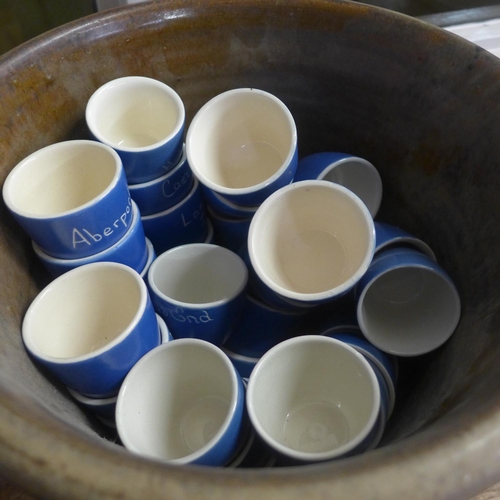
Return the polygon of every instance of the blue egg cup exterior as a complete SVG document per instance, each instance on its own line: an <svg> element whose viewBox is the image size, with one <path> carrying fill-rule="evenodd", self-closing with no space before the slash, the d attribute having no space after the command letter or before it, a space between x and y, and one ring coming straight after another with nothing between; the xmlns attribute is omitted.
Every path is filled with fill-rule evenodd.
<svg viewBox="0 0 500 500"><path fill-rule="evenodd" d="M228 350L243 356L251 358L259 358L271 348L277 344L302 332L304 320L307 310L302 310L291 312L273 308L247 295L241 319L238 324L224 344Z"/></svg>
<svg viewBox="0 0 500 500"><path fill-rule="evenodd" d="M76 395L70 393L76 400L79 406L90 412L96 416L100 417L105 420L110 421L114 421L115 417L115 414L117 397L115 396L107 398L91 398L85 397L81 398Z"/></svg>
<svg viewBox="0 0 500 500"><path fill-rule="evenodd" d="M39 251L34 243L35 252L43 264L52 275L52 276L57 277L74 268L94 262L102 262L107 261L125 264L139 272L143 270L147 262L148 254L145 236L139 210L136 204L132 201L132 218L128 230L120 240L112 246L99 253L80 259L60 259L54 258Z"/></svg>
<svg viewBox="0 0 500 500"><path fill-rule="evenodd" d="M243 310L245 302L244 289L238 295L229 301L204 308L196 307L181 307L173 303L168 302L154 293L151 294L155 309L158 313L165 321L174 339L181 338L195 338L207 341L220 347L235 327Z"/></svg>
<svg viewBox="0 0 500 500"><path fill-rule="evenodd" d="M294 178L294 182L305 180L313 180L320 179L325 170L332 165L342 160L353 158L353 155L337 152L321 152L309 155L301 159L298 163L296 173Z"/></svg>
<svg viewBox="0 0 500 500"><path fill-rule="evenodd" d="M214 238L217 244L231 250L236 253L237 253L242 246L246 244L248 237L248 233L251 221L251 218L242 219L232 218L227 218L216 215L208 206L207 208L208 216L213 225L214 231Z"/></svg>
<svg viewBox="0 0 500 500"><path fill-rule="evenodd" d="M141 217L146 237L150 239L158 255L172 248L183 244L201 242L205 240L208 231L206 211L204 202L198 180L197 182L196 178L189 194L176 205L162 212Z"/></svg>
<svg viewBox="0 0 500 500"><path fill-rule="evenodd" d="M258 206L250 207L241 206L230 202L214 191L206 186L202 185L203 195L207 203L216 215L223 217L237 218L246 219L251 218L258 208Z"/></svg>
<svg viewBox="0 0 500 500"><path fill-rule="evenodd" d="M184 152L178 164L170 171L161 177L139 184L129 184L130 195L137 204L143 216L161 212L175 206L187 196L193 185L193 175Z"/></svg>
<svg viewBox="0 0 500 500"><path fill-rule="evenodd" d="M380 252L374 257L370 266L365 274L358 283L356 287L356 295L358 299L368 285L379 276L389 271L400 267L411 266L418 266L428 268L440 275L451 283L451 279L441 266L430 257L415 249L403 247L396 247Z"/></svg>
<svg viewBox="0 0 500 500"><path fill-rule="evenodd" d="M248 379L255 366L260 358L254 357L250 357L239 354L231 351L225 346L221 347L231 361L235 368L243 379Z"/></svg>
<svg viewBox="0 0 500 500"><path fill-rule="evenodd" d="M436 262L436 257L432 249L423 241L404 230L392 225L382 222L374 221L376 242L375 245L375 254L388 249L390 247L397 245L411 247L423 253Z"/></svg>

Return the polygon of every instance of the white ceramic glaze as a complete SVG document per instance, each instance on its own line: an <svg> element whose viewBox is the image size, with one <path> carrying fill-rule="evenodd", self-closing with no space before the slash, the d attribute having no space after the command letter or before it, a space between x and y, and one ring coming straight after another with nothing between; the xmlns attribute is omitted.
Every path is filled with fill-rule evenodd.
<svg viewBox="0 0 500 500"><path fill-rule="evenodd" d="M117 393L124 376L141 356L159 344L158 324L146 285L137 272L125 265L111 262L98 262L76 268L55 279L40 292L26 312L22 326L22 335L25 346L35 359L55 374L67 385L78 392L93 397L104 397Z"/></svg>
<svg viewBox="0 0 500 500"><path fill-rule="evenodd" d="M453 333L459 322L461 313L461 301L457 290L452 280L438 264L425 255L415 250L397 248L380 253L374 260L368 271L359 284L357 312L358 323L364 335L373 345L390 354L401 356L415 356L427 353L441 346Z"/></svg>
<svg viewBox="0 0 500 500"><path fill-rule="evenodd" d="M206 103L197 113L189 126L186 138L186 149L189 164L202 184L234 202L240 199L242 205L257 205L265 198L260 195L276 182L290 183L296 168L297 133L294 120L290 112L283 102L270 93L255 88L242 88L228 91L218 95Z"/></svg>
<svg viewBox="0 0 500 500"><path fill-rule="evenodd" d="M329 460L354 452L359 447L367 446L378 417L380 408L380 390L375 374L364 357L347 344L327 337L311 335L287 340L268 351L260 360L250 375L247 392L247 405L250 418L257 432L267 444L282 456L301 462L313 462Z"/></svg>
<svg viewBox="0 0 500 500"><path fill-rule="evenodd" d="M228 359L220 349L209 343L196 339L180 339L162 345L150 352L137 363L126 378L119 392L116 410L116 418L118 433L125 447L135 453L176 464L199 463L210 465L221 465L236 449L228 451L227 447L235 446L236 442L231 441L224 445L236 424L238 434L241 423L243 403L243 386L241 380Z"/></svg>
<svg viewBox="0 0 500 500"><path fill-rule="evenodd" d="M183 134L185 119L184 103L174 89L159 80L142 76L125 76L107 82L95 91L87 102L85 117L89 129L94 138L116 150L122 159L129 183L134 184L146 182L162 175L175 167L182 154Z"/></svg>
<svg viewBox="0 0 500 500"><path fill-rule="evenodd" d="M220 345L234 327L244 306L244 293L248 278L248 270L242 259L236 253L217 245L201 243L178 246L158 256L152 264L148 273L148 282L155 308L165 320L174 338L190 337L201 338Z"/></svg>
<svg viewBox="0 0 500 500"><path fill-rule="evenodd" d="M373 164L367 160L356 156L343 153L329 152L322 152L309 155L299 161L295 181L310 179L324 180L340 184L348 188L361 198L366 205L373 217L375 217L381 204L383 190L382 181L379 172Z"/></svg>
<svg viewBox="0 0 500 500"><path fill-rule="evenodd" d="M5 203L18 222L45 253L58 258L82 258L105 250L117 242L128 230L132 217L132 206L121 160L115 151L107 145L87 140L72 140L52 144L34 152L15 166L6 178L2 191Z"/></svg>
<svg viewBox="0 0 500 500"><path fill-rule="evenodd" d="M254 270L263 283L280 296L297 301L314 303L332 299L344 294L354 286L367 269L373 256L375 239L373 221L364 203L354 194L342 186L330 182L313 180L294 183L281 189L269 197L259 208L253 218L249 229L248 246L250 260Z"/></svg>

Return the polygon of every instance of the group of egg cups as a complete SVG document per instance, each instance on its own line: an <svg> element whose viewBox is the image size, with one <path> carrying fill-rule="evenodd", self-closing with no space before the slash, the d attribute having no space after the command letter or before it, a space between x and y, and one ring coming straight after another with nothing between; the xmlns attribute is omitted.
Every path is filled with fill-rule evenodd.
<svg viewBox="0 0 500 500"><path fill-rule="evenodd" d="M185 120L185 109L182 99L173 88L155 79L139 76L128 76L109 81L95 91L88 101L86 109L86 122L92 138L113 148L122 160L131 198L137 205L146 237L150 240L157 255L171 248L188 243L212 241L213 230L206 216L205 204L198 180L194 177L187 160L184 142Z"/></svg>
<svg viewBox="0 0 500 500"><path fill-rule="evenodd" d="M365 159L343 153L315 153L298 161L296 131L293 119L283 103L267 93L254 89L236 89L216 96L199 110L188 130L186 144L190 165L203 187L209 216L213 221L216 242L242 257L249 272L243 307L239 321L222 343L222 347L243 379L248 382L247 409L254 431L275 451L276 463L304 463L353 454L377 445L395 405L397 373L397 356L418 356L436 349L452 336L460 317L460 298L451 278L436 261L435 254L426 243L403 230L374 220L382 199L382 181L375 167ZM341 341L342 348L352 348L368 365L376 395L371 400L370 420L365 420L366 427L347 426L349 439L341 446L339 435L332 437L331 449L314 449L313 434L328 448L328 422L340 421L343 410L359 416L360 402L341 402L339 397L312 391L301 398L289 392L279 412L281 421L271 423L272 403L279 400L280 377L303 382L299 366L290 361L283 364L295 368L280 375L276 367L266 380L264 367L268 362L277 367L279 361L267 362L289 345L319 342L316 336ZM288 443L283 431L296 412L302 424L302 445ZM253 165L247 178L242 172L227 167L235 162L242 166ZM165 310L166 321L174 325L176 310ZM314 408L314 401L330 401L328 409ZM155 289L155 274L150 274L150 288ZM267 396L255 395L265 388L270 391ZM320 417L327 418L322 423L306 419ZM351 380L337 372L334 379ZM323 365L320 372L329 372Z"/></svg>
<svg viewBox="0 0 500 500"><path fill-rule="evenodd" d="M20 162L9 174L3 188L3 196L9 210L31 238L34 251L54 279L40 293L30 307L23 323L23 340L29 354L66 385L76 400L87 399L87 406L95 407L95 414L109 425L113 421L105 416L112 412L113 402L124 376L138 357L157 345L160 337L158 319L150 302L144 279L148 268L155 257L154 248L145 235L138 206L131 200L121 159L109 145L89 140L75 140L53 144L35 152Z"/></svg>
<svg viewBox="0 0 500 500"><path fill-rule="evenodd" d="M399 357L419 356L437 349L454 333L460 318L460 298L452 279L440 265L428 244L398 227L373 220L377 207L362 192L342 184L342 177L334 181L321 174L334 171L338 160L347 175L349 168L362 185L372 186L371 195L380 193L376 175L368 182L363 182L374 172L364 159L334 153L320 153L300 160L294 182L269 196L258 208L251 221L243 256L249 270L249 293L243 321L225 341L223 348L243 376L249 377L247 403L250 419L259 436L274 450L277 464L307 463L346 456L371 449L379 443L395 404ZM359 388L351 387L347 394L356 394L368 405L379 405L377 412L368 414L359 404L338 395L339 386L350 383L352 376L338 371L327 383L328 390L320 390L328 373L328 360L323 364L321 355L327 346L318 347L309 358L301 354L300 362L285 357L281 350L317 342L317 335L341 342L344 350L349 347L358 353L371 368L366 371L377 380L378 401ZM282 402L280 380L295 381L295 392L286 392ZM298 396L310 376L316 388ZM367 414L363 429L350 418ZM290 424L295 418L303 424L300 432ZM291 438L287 437L286 428L294 429ZM273 422L275 411L280 418ZM337 363L332 355L329 362Z"/></svg>
<svg viewBox="0 0 500 500"><path fill-rule="evenodd" d="M349 226L363 219L362 223L373 229L372 217L365 205L347 188L322 180L295 181L298 163L296 125L286 106L271 94L255 89L236 89L215 97L196 114L187 132L186 152L189 165L202 185L210 216L214 223L216 244L182 244L160 253L149 269L147 281L156 312L164 319L175 341L151 350L133 366L122 384L116 406L116 421L120 439L129 450L172 463L246 467L299 464L328 460L362 452L377 446L390 411L389 388L368 359L349 344L327 336L312 335L288 338L292 329L299 334L305 309L330 301L341 293L327 294L308 302L303 300L308 291L292 299L279 295L288 307L286 311L269 303L268 299L249 294L249 271L255 268L250 251L252 227L272 200L298 193L297 198L278 203L277 211L263 218L270 223L269 234L256 233L256 239L273 237L282 221L285 229L280 235L291 249L289 271L305 260L318 256L293 254L295 244L287 240L288 222L298 215L302 206L314 205L304 216L298 233L334 231L332 225L313 227L320 210L340 211L345 218L342 224ZM245 334L244 329L253 337L253 347L263 353L251 375L241 370L235 355L229 351ZM241 232L225 231L221 222L247 225ZM255 324L261 322L261 345L257 348L258 334L250 331ZM242 168L231 178L231 166L235 164ZM299 251L316 244L314 236ZM315 371L310 369L311 360L317 360ZM372 255L362 255L363 266ZM353 287L354 277L344 291ZM311 283L311 277L298 277ZM365 226L357 232L367 233ZM298 388L295 380L303 380Z"/></svg>
<svg viewBox="0 0 500 500"><path fill-rule="evenodd" d="M111 261L119 262L129 266L144 276L148 265L154 257L152 245L147 241L138 208L131 198L121 160L117 153L109 146L91 140L71 140L50 145L34 152L17 164L7 177L3 187L3 198L10 212L31 238L34 251L41 261L53 276L57 277L74 268L94 262Z"/></svg>
<svg viewBox="0 0 500 500"><path fill-rule="evenodd" d="M248 237L248 251L245 259L249 273L249 285L241 320L222 346L242 377L248 380L247 411L257 437L266 444L276 465L292 465L330 460L367 451L379 444L395 405L398 371L397 358L422 355L438 348L453 334L460 317L460 297L450 277L437 263L434 252L425 242L394 226L374 221L359 197L339 186L321 181L297 181L273 194L262 203L251 221ZM356 366L349 371L343 355Z"/></svg>
<svg viewBox="0 0 500 500"><path fill-rule="evenodd" d="M381 199L381 181L375 168L364 159L337 153L319 153L298 161L296 127L289 109L275 96L257 89L235 89L216 96L197 112L187 132L185 148L166 173L136 178L126 159L138 145L104 144L120 115L113 110L122 108L126 124L138 123L137 136L150 131L137 112L129 105L139 95L153 96L162 85L136 76L111 82L91 96L87 110L87 123L95 139L94 146L108 149L123 162L128 182L127 207L142 203L141 221L150 240L158 234L157 256L148 268L147 285L132 268L116 263L94 263L73 270L55 281L32 304L23 323L23 338L29 352L75 391L92 401L97 397L114 407L119 438L129 450L172 463L235 466L291 465L329 460L367 451L378 444L394 404L397 371L391 355L417 355L436 347L451 334L459 301L455 288L424 243L412 245L416 239L391 226L373 222ZM165 240L180 233L177 227L167 225L163 216L196 195L198 200L181 218L183 230L204 219L203 199L213 222L215 244ZM423 333L425 347L406 351L393 347L405 329L406 307L413 311L409 316L424 328L446 330L446 334ZM154 193L173 185L175 195L188 189L192 172L191 187L173 207L162 210L150 205ZM355 322L340 325L337 314L338 304L355 303ZM433 303L446 310L435 323L421 319ZM319 312L326 318L319 333L305 328ZM85 235L110 236L114 233L85 226ZM63 340L64 331L81 321L76 337ZM161 326L177 340L162 345ZM190 168L174 182L167 177L178 169ZM102 110L109 102L112 108L102 115L102 122L91 110ZM154 97L152 109L167 111ZM148 146L137 152L146 163ZM42 300L47 304L43 313L36 312ZM130 316L118 319L125 305ZM70 312L58 318L58 307ZM113 384L95 387L96 380ZM148 219L156 229L147 233ZM101 217L112 217L108 206ZM116 87L110 95L105 95L106 87ZM391 335L374 334L392 328ZM41 331L54 331L47 340ZM420 330L414 326L410 333L416 337ZM131 334L144 328L148 334Z"/></svg>
<svg viewBox="0 0 500 500"><path fill-rule="evenodd" d="M381 201L381 180L375 168L364 159L337 153L320 153L298 160L295 123L285 105L271 94L255 89L238 89L218 95L198 111L187 132L186 149L190 166L201 183L218 245L190 245L177 247L161 254L150 268L148 283L155 309L184 347L174 343L151 352L133 368L124 382L116 416L130 415L134 418L118 418L118 432L127 449L176 463L252 466L287 465L316 462L356 454L376 447L395 404L397 371L394 355L419 355L438 347L454 330L459 314L459 300L450 278L437 266L433 252L426 244L395 227L373 221ZM231 375L232 384L206 383L207 391L200 395L198 386L212 377L200 354L208 350L225 363L225 373ZM158 364L163 367L153 380L181 380L163 400L164 383L146 396L129 388L146 383L140 374ZM174 350L195 349L198 375L173 377L181 367L165 361ZM415 344L415 334L425 345L405 351L394 347L394 339L405 339L408 318L413 322L410 338ZM350 301L356 305L355 321L340 323L336 310ZM393 343L380 341L371 331L385 331L385 313L392 315ZM370 296L383 300L388 288L394 294L386 299L392 309L384 312L381 304L370 305ZM171 421L164 411L168 406L182 408ZM307 329L322 315L320 334ZM232 179L230 166L235 163L243 167ZM151 432L145 442L141 429L147 427ZM443 312L437 320L433 304ZM253 173L250 180L243 175L248 169ZM243 399L242 392L246 382L249 386ZM429 301L430 290L439 290ZM232 361L231 369L221 351ZM149 447L161 440L163 447ZM223 349L209 348L206 341ZM392 265L393 253L400 262Z"/></svg>
<svg viewBox="0 0 500 500"><path fill-rule="evenodd" d="M187 133L186 143L188 160L203 189L209 217L213 222L215 242L243 257L249 271L247 309L252 310L243 323L248 324L255 317L289 312L295 325L301 313L313 312L325 305L327 310L336 311L335 303L353 307L356 325L370 342L387 354L397 356L417 356L435 350L447 340L456 328L460 315L460 298L451 278L439 264L433 251L426 243L400 228L375 220L382 200L382 181L376 168L366 159L345 153L323 152L312 154L298 160L296 127L291 113L278 98L257 89L235 89L221 94L207 102L196 114ZM233 334L224 344L230 354L245 355L253 349L262 352L252 336L252 346L241 345L240 339L246 336ZM266 346L272 346L268 336Z"/></svg>
<svg viewBox="0 0 500 500"><path fill-rule="evenodd" d="M9 210L31 237L36 254L55 278L73 268L93 262L112 261L128 265L144 276L154 256L168 248L187 242L202 241L210 237L200 188L187 163L183 143L185 113L182 101L174 90L159 81L143 77L124 77L109 82L98 89L90 98L86 107L86 122L92 140L71 140L50 145L35 152L20 162L7 177L3 190L4 199Z"/></svg>
<svg viewBox="0 0 500 500"><path fill-rule="evenodd" d="M373 254L374 232L372 215L362 201L349 189L329 181L313 179L295 182L298 168L297 135L294 120L286 106L274 96L256 89L236 89L216 96L197 112L186 134L187 161L203 187L217 245L185 245L159 255L148 272L148 282L157 313L164 318L175 339L183 339L149 353L131 371L123 384L116 414L131 416L118 420L118 431L125 446L135 452L176 463L198 463L229 466L257 453L263 464L287 465L329 460L371 449L378 444L391 408L390 391L384 378L377 378L375 365L346 342L324 335L301 335L305 310L348 292L366 270ZM355 262L362 269L339 291L310 298L309 289L291 298L276 294L265 282L266 295L255 294L249 289L255 264L252 260L252 240L269 268L277 264L269 260L284 250L289 261L283 273L297 271L299 281L314 283L308 270L300 267L303 260L323 258L319 266L332 258L330 240L318 255L307 255L308 248L317 246L316 233L329 233L332 240L339 230L334 224L344 227L341 237L346 239L351 225L359 226L351 240ZM173 351L197 350L184 363L192 376L173 374ZM218 359L217 383L213 383L202 353L210 346L211 356ZM139 389L154 369L158 386L146 394ZM323 223L325 213L338 213L341 221ZM311 242L298 241L310 229L313 234ZM183 408L174 414L164 413L167 407ZM166 392L162 379L174 381ZM248 349L260 356L253 364ZM227 381L221 384L222 372L226 373ZM208 390L200 397L201 384ZM394 377L391 397L394 405ZM248 382L246 396L241 395ZM268 298L274 296L278 305Z"/></svg>
<svg viewBox="0 0 500 500"><path fill-rule="evenodd" d="M137 272L140 278L144 278L158 251L186 242L211 240L211 235L207 224L201 191L187 164L183 145L184 107L178 95L169 87L155 80L141 77L126 77L106 83L92 95L87 104L86 119L92 140L72 140L53 144L34 152L16 165L7 178L3 188L4 201L12 214L31 238L34 252L55 279L80 267L96 263L111 262L122 264ZM109 396L113 401L119 387L95 389L78 385L70 381L67 385L72 395L88 407L95 407L97 416L104 411L110 416ZM157 317L153 317L153 338L157 338ZM73 356L83 357L83 350Z"/></svg>

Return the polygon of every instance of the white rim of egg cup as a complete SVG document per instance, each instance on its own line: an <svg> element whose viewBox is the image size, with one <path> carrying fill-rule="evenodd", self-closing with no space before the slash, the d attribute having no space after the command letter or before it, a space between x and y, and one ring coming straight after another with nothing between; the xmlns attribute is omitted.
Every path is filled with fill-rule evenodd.
<svg viewBox="0 0 500 500"><path fill-rule="evenodd" d="M74 390L67 385L66 388L72 397L78 402L88 407L93 407L97 408L113 404L116 404L117 399L117 395L105 398L93 398L84 395Z"/></svg>
<svg viewBox="0 0 500 500"><path fill-rule="evenodd" d="M277 180L288 169L297 149L297 132L294 118L289 110L282 101L272 94L265 91L253 88L239 88L224 92L214 97L199 109L188 128L185 142L188 162L195 175L203 185L221 195L242 195L257 192ZM267 107L273 110L273 115L268 117L265 121L261 120L251 124L257 134L262 137L262 128L273 129L272 123L274 119L275 131L282 126L283 132L279 135L288 136L279 140L283 143L281 149L286 150L286 154L281 153L282 158L279 165L272 174L255 182L246 182L246 186L230 186L231 182L224 182L218 163L220 153L216 148L227 136L231 136L232 131L243 123L243 112L235 105L240 100L248 100L245 111L250 113L250 119L254 118L255 112L255 103L266 103ZM245 144L237 143L238 147L242 148ZM232 205L224 199L224 204ZM230 112L234 105L234 112Z"/></svg>
<svg viewBox="0 0 500 500"><path fill-rule="evenodd" d="M437 258L434 252L429 245L425 242L415 237L409 236L398 238L392 241L389 241L376 247L375 253L377 255L384 251L400 246L404 248L409 245L427 256L434 261L437 262Z"/></svg>
<svg viewBox="0 0 500 500"><path fill-rule="evenodd" d="M223 353L221 349L204 340L191 339L180 339L160 345L146 354L135 364L126 377L119 391L116 409L116 424L121 441L128 450L138 454L173 464L184 464L191 463L204 455L223 437L231 423L238 404L239 385L237 372L228 357ZM152 422L161 427L159 423L164 417L160 412L154 412L154 394L165 393L165 384L172 383L182 386L182 380L178 377L168 376L168 372L172 373L177 368L181 368L189 362L194 368L201 363L199 356L193 356L193 349L197 350L204 349L210 351L210 355L216 356L220 363L222 369L228 376L229 383L228 388L230 394L227 413L220 427L207 443L197 450L185 455L169 458L158 452L153 452L150 448L146 450L138 441L138 435L151 428L151 424L130 426L127 422L136 415L137 420L148 417L148 412L152 414ZM179 356L168 363L166 358L161 362L155 360L174 356L175 351L185 351L191 355L184 354L183 362L179 361ZM132 402L128 401L130 391L137 393ZM138 399L146 403L143 408L139 405ZM199 380L199 386L203 386L203 380ZM158 384L156 388L150 386L154 383ZM155 380L154 375L159 375Z"/></svg>
<svg viewBox="0 0 500 500"><path fill-rule="evenodd" d="M375 245L375 231L373 221L368 209L360 198L345 187L328 181L308 180L290 184L282 188L268 197L259 208L255 214L250 225L248 239L248 250L251 263L258 277L272 290L279 295L297 302L320 302L338 297L349 291L365 273L369 266L373 257ZM285 258L288 248L295 252L289 257L288 270L297 268L298 261L303 262L295 250L300 246L312 259L314 278L322 281L321 285L314 285L309 278L305 278L306 283L295 287L292 279L287 276ZM339 279L334 269L330 269L327 264L335 260L335 252L339 258L351 259L349 271ZM301 236L306 233L323 238L324 234L328 235L323 248L316 252L309 252L310 245L302 240ZM344 243L335 236L340 230L350 241L350 248L345 248ZM297 279L303 279L309 269L303 269ZM352 230L356 223L360 227L355 236ZM291 228L292 234L283 232L285 226ZM364 240L358 246L353 238ZM344 219L347 209L350 214L349 220Z"/></svg>
<svg viewBox="0 0 500 500"><path fill-rule="evenodd" d="M302 463L309 463L325 461L345 456L362 444L371 434L379 417L381 401L379 382L372 368L362 354L349 345L335 339L318 335L306 335L284 341L271 349L260 358L249 378L246 395L248 413L251 421L258 434L270 447L282 455ZM370 409L364 415L357 432L344 443L325 451L310 452L298 450L284 444L285 425L294 409L289 407L294 403L305 405L327 402L324 394L320 394L315 402L313 394L319 386L333 388L347 380L359 382L362 376L366 383L364 388L371 397ZM347 377L332 373L331 385L317 379L312 380L314 386L305 396L297 395L295 390L304 386L304 380L296 378L300 367L302 376L314 376L321 362L326 363L334 371L340 366L351 363L351 375L357 373L357 377ZM344 363L330 363L327 357L329 350L335 350L345 357ZM281 423L265 421L279 405L278 411ZM359 419L359 411L352 407L346 409L351 417ZM284 396L275 392L281 388L282 383L286 390ZM260 408L255 407L260 397ZM361 391L353 391L359 397ZM255 395L259 391L264 391L259 395Z"/></svg>
<svg viewBox="0 0 500 500"><path fill-rule="evenodd" d="M374 219L381 205L383 187L381 178L379 173L373 164L363 158L352 156L334 162L326 167L321 173L317 180L323 180L337 183L351 190L359 196L366 205Z"/></svg>
<svg viewBox="0 0 500 500"><path fill-rule="evenodd" d="M139 273L142 279L146 279L149 268L156 257L156 254L152 243L146 236L147 257L147 261L142 271Z"/></svg>
<svg viewBox="0 0 500 500"><path fill-rule="evenodd" d="M185 122L185 108L182 100L175 90L159 80L141 76L126 76L109 81L100 87L92 94L87 103L85 115L88 126L93 135L101 142L119 151L135 153L151 151L166 144L179 133ZM159 98L154 111L155 119L150 122L157 128L161 116L168 116L170 111L176 114L175 124L162 123L162 130L155 131L159 138L144 146L125 146L102 131L105 127L102 120L115 122L122 118L123 113L131 108L134 103L142 105L144 95L147 91L149 101L153 92ZM144 123L133 120L135 128L140 129L144 128ZM117 104L121 106L115 112L111 111Z"/></svg>
<svg viewBox="0 0 500 500"><path fill-rule="evenodd" d="M173 337L172 337L167 325L163 318L158 314L156 314L157 322L158 322L160 339L160 344L164 344L169 342L173 340Z"/></svg>
<svg viewBox="0 0 500 500"><path fill-rule="evenodd" d="M72 140L52 144L36 151L18 163L6 178L3 188L3 198L8 208L13 212L27 218L45 220L55 219L75 213L90 207L107 196L116 187L122 175L122 161L114 149L105 144L89 140ZM69 197L67 188L78 192L79 199L75 200ZM89 154L94 150L91 161L81 153L88 150ZM91 184L89 173L94 175ZM48 206L49 197L52 207ZM39 184L43 185L41 191ZM84 193L82 186L86 188Z"/></svg>
<svg viewBox="0 0 500 500"><path fill-rule="evenodd" d="M227 355L235 367L237 371L244 380L248 378L258 362L261 357L252 357L243 355L230 350L223 345L221 348L223 352Z"/></svg>
<svg viewBox="0 0 500 500"><path fill-rule="evenodd" d="M45 287L33 301L27 311L22 324L22 338L29 351L38 357L56 364L75 363L95 358L108 351L122 342L138 324L146 309L148 298L148 290L144 281L136 271L126 265L110 262L99 262L85 265L73 269L55 279ZM94 312L103 310L103 301L109 296L113 302L107 310L110 316L112 305L116 316L120 318L119 323L108 325L112 334L119 333L93 351L82 329L87 329L85 318L91 317ZM101 289L104 283L109 292L111 288L119 293L110 294L100 293L101 300L97 301L91 290ZM47 331L58 331L57 339L52 335L50 339L45 339ZM117 276L113 283L105 283L111 273ZM85 343L77 347L77 339L84 339ZM65 305L72 306L68 314Z"/></svg>
<svg viewBox="0 0 500 500"><path fill-rule="evenodd" d="M147 277L148 283L153 293L160 298L178 307L203 309L221 306L231 301L241 293L247 285L248 277L248 270L242 259L235 253L223 247L209 243L191 243L172 248L159 255L150 266ZM223 293L219 289L216 293L221 295L209 301L207 298L194 300L190 297L183 300L179 298L178 289L183 282L190 283L190 291L196 286L211 280L214 265L227 269L225 283L220 286L224 288ZM195 270L194 263L198 272L196 278L192 275ZM214 290L209 290L207 295L215 295ZM209 268L206 266L211 260L212 264Z"/></svg>
<svg viewBox="0 0 500 500"><path fill-rule="evenodd" d="M379 254L383 251L398 247L399 246L403 247L410 246L421 252L434 261L437 262L437 257L429 244L413 235L403 230L397 226L393 226L389 224L378 221L375 222L376 232L377 234L377 228L383 232L386 226L389 226L390 230L398 233L383 243L376 243L375 255Z"/></svg>

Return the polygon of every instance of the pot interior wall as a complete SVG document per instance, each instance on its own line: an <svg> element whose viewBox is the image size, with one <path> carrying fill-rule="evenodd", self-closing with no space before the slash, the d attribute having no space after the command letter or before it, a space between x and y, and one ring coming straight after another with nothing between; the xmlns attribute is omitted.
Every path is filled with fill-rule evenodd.
<svg viewBox="0 0 500 500"><path fill-rule="evenodd" d="M366 158L378 168L385 188L378 220L396 224L427 241L458 286L463 305L462 320L452 339L436 352L416 359L402 359L398 405L386 431L385 446L431 426L447 424L474 412L489 411L500 403L499 378L498 295L500 232L498 225L500 211L498 159L500 155L498 108L500 100L500 64L489 54L440 30L403 16L348 2L302 2L241 2L233 10L223 2L171 2L107 13L68 25L20 47L0 60L0 176L1 182L17 162L36 149L60 140L87 137L83 119L85 103L96 88L107 81L125 75L146 75L163 81L175 88L187 106L187 124L200 106L219 92L238 87L256 87L274 93L288 105L297 122L300 156L319 151L344 151ZM20 340L20 326L25 309L48 278L33 254L29 240L15 224L2 203L0 251L0 385L10 392L13 400L37 401L57 418L88 432L105 436L105 431L71 402L65 391L29 360Z"/></svg>

